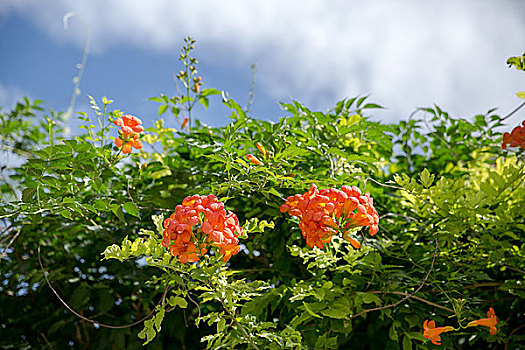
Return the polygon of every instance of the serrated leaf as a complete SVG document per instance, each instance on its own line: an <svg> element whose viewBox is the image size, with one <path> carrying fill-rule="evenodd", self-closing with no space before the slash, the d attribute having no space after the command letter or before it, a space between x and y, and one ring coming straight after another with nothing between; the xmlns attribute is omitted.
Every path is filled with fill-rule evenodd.
<svg viewBox="0 0 525 350"><path fill-rule="evenodd" d="M428 189L432 184L434 180L434 176L432 173L432 176L426 168L421 172L420 177L421 184Z"/></svg>
<svg viewBox="0 0 525 350"><path fill-rule="evenodd" d="M177 296L171 296L167 301L170 306L175 307L173 306L178 306L181 308L186 308L187 306L187 302L184 298Z"/></svg>
<svg viewBox="0 0 525 350"><path fill-rule="evenodd" d="M161 325L165 315L165 310L163 306L160 306L160 309L156 314L154 318L154 320L155 328L157 329L157 333L161 331Z"/></svg>
<svg viewBox="0 0 525 350"><path fill-rule="evenodd" d="M397 342L398 338L398 335L396 329L395 324L394 322L390 328L389 333L390 340L391 339Z"/></svg>

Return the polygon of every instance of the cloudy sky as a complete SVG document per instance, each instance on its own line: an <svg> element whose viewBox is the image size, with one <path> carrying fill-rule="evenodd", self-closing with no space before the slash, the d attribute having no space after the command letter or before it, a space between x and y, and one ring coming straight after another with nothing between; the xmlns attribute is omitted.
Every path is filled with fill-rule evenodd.
<svg viewBox="0 0 525 350"><path fill-rule="evenodd" d="M388 108L374 113L373 119L386 121L404 119L417 107L437 104L454 115L469 117L497 106L502 116L521 103L514 93L525 89L525 73L507 67L505 61L510 56L521 55L525 49L525 1L443 1L351 1L271 0L257 1L223 0L152 0L148 1L116 0L77 1L73 0L1 0L0 5L0 104L7 105L24 95L45 100L47 106L63 112L68 106L88 30L91 34L90 51L81 85L77 111L88 106L87 93L98 99L105 95L115 100L115 108L140 116L150 125L156 114L157 105L146 98L164 93L170 95L177 94L172 74L179 70L178 55L184 37L190 35L197 40L196 52L205 86L227 91L242 105L246 105L252 80L251 64L257 66L255 96L252 112L258 118L275 120L284 115L277 102L295 99L314 109L324 111L344 97L371 94L370 99ZM222 125L228 122L218 96L213 109L199 115L207 124ZM64 29L63 16L72 11L78 15L69 19L68 28ZM523 114L515 116L510 123L523 119Z"/></svg>

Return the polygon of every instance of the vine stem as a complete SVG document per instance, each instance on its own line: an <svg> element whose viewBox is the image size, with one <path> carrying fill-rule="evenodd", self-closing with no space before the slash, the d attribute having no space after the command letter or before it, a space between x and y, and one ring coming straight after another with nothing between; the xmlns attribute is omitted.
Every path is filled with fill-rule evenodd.
<svg viewBox="0 0 525 350"><path fill-rule="evenodd" d="M419 286L413 293L405 295L405 297L395 303L384 306L368 309L366 309L352 316L351 317L351 318L355 318L363 314L374 311L377 311L398 306L398 305L412 297L419 292L419 290L423 287L427 280L430 274L433 269L434 264L437 253L438 247L438 241L436 237L435 239L435 248L430 268L427 273L423 281Z"/></svg>
<svg viewBox="0 0 525 350"><path fill-rule="evenodd" d="M39 245L37 250L38 252L38 259L40 267L48 286L53 292L62 304L71 312L78 317L90 323L95 324L101 327L113 329L119 329L128 328L136 325L142 322L151 316L155 310L156 307L144 317L141 319L130 324L117 326L104 324L95 320L86 317L77 312L68 305L61 297L53 286L48 278L41 259L41 246ZM163 304L165 301L166 296L169 289L167 283L160 301L158 302L156 306Z"/></svg>
<svg viewBox="0 0 525 350"><path fill-rule="evenodd" d="M516 108L511 112L503 118L500 120L502 121L507 119L517 112L518 111L523 107L525 106L525 102L522 103Z"/></svg>
<svg viewBox="0 0 525 350"><path fill-rule="evenodd" d="M509 336L505 344L504 350L507 350L508 348L509 342L510 344L510 340L512 336L512 335L520 329L525 327L525 324L523 324L513 329L509 335Z"/></svg>
<svg viewBox="0 0 525 350"><path fill-rule="evenodd" d="M260 350L257 346L253 341L250 335L246 331L242 325L238 322L236 318L230 311L227 307L224 301L221 297L218 296L218 292L217 290L211 281L208 281L208 286L213 289L217 296L217 298L228 315L235 323L240 329L253 348L257 350Z"/></svg>

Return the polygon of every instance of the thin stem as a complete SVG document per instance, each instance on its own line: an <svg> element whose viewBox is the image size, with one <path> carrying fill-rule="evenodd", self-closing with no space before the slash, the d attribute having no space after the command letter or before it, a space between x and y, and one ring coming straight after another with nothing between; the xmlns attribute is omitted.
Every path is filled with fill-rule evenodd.
<svg viewBox="0 0 525 350"><path fill-rule="evenodd" d="M525 327L525 324L523 324L513 329L509 335L509 336L505 344L505 346L504 350L507 350L510 342L511 337L514 333L520 329Z"/></svg>
<svg viewBox="0 0 525 350"><path fill-rule="evenodd" d="M214 290L218 300L229 317L237 326L242 332L253 348L257 350L260 350L257 346L253 341L250 335L246 331L242 325L237 321L236 317L234 317L226 305L224 301L219 295L217 290L211 281L208 281L208 286Z"/></svg>
<svg viewBox="0 0 525 350"><path fill-rule="evenodd" d="M154 312L156 307L151 310L147 315L139 320L134 322L130 324L118 326L104 324L98 321L90 319L84 316L77 312L68 305L60 296L53 286L48 278L41 259L41 247L39 244L38 251L38 259L40 267L47 284L59 300L68 310L81 319L93 324L96 324L101 327L113 329L119 329L128 328L138 324L142 322L151 316ZM165 300L166 295L169 289L168 284L166 284L163 294L160 301L156 306L163 304Z"/></svg>
<svg viewBox="0 0 525 350"><path fill-rule="evenodd" d="M438 308L454 313L454 310L429 301L425 299L418 297L414 295L411 295L407 293L396 291L390 291L385 294L393 294L405 296L410 296L412 299L420 301L434 307ZM375 294L382 294L385 292L381 291L370 291L364 293Z"/></svg>
<svg viewBox="0 0 525 350"><path fill-rule="evenodd" d="M419 286L414 292L410 294L406 294L404 298L395 303L380 307L373 308L369 309L366 309L352 316L351 318L355 318L361 315L369 312L381 310L394 307L397 306L408 299L414 297L424 285L426 282L430 274L433 269L434 264L437 253L438 247L438 241L436 237L435 242L435 248L430 268L427 273L423 281Z"/></svg>
<svg viewBox="0 0 525 350"><path fill-rule="evenodd" d="M523 107L525 106L525 100L524 102L520 104L520 105L507 115L503 118L502 117L501 121L505 120L509 118Z"/></svg>

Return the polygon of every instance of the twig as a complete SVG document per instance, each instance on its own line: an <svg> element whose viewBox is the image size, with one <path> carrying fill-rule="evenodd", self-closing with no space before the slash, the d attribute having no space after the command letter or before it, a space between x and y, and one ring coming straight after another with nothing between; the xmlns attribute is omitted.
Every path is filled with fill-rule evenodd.
<svg viewBox="0 0 525 350"><path fill-rule="evenodd" d="M231 313L225 304L224 300L220 297L219 298L218 293L215 287L211 281L208 281L208 285L216 292L217 298L228 315L230 317L243 333L246 338L254 349L259 350L261 350L256 346L251 337L246 331L244 328Z"/></svg>
<svg viewBox="0 0 525 350"><path fill-rule="evenodd" d="M432 306L454 313L454 310L429 301L425 299L412 295L410 298L414 299ZM406 296L410 295L407 293L396 291L392 291L390 292L385 293L387 294L393 294L405 296ZM385 292L382 291L370 291L364 293L375 294L381 294Z"/></svg>
<svg viewBox="0 0 525 350"><path fill-rule="evenodd" d="M375 277L376 265L376 252L374 249L373 256L374 260L374 264L372 274L371 280L369 281L364 289L365 292L370 286L373 282Z"/></svg>
<svg viewBox="0 0 525 350"><path fill-rule="evenodd" d="M522 326L518 326L518 327L513 329L509 335L509 336L505 344L505 346L504 350L507 350L508 348L508 344L509 346L511 336L520 329L525 327L525 324L520 325Z"/></svg>
<svg viewBox="0 0 525 350"><path fill-rule="evenodd" d="M165 212L172 212L173 210L162 208L151 207L137 206L139 209L149 210L153 210Z"/></svg>
<svg viewBox="0 0 525 350"><path fill-rule="evenodd" d="M1 255L0 253L0 260L5 254L7 257L7 251L16 239L21 233L22 229L19 229L17 233L13 236L9 243L8 243L4 249L4 251Z"/></svg>
<svg viewBox="0 0 525 350"><path fill-rule="evenodd" d="M373 308L369 309L366 309L360 312L355 315L351 316L351 318L355 318L361 315L369 312L381 310L394 307L398 305L417 294L422 287L423 287L427 280L430 274L433 269L434 264L437 253L438 247L438 241L436 237L435 242L435 249L432 260L430 268L427 273L423 281L419 286L414 292L410 294L406 294L404 298L395 303L380 307ZM396 294L398 293L390 292L388 293L392 293Z"/></svg>
<svg viewBox="0 0 525 350"><path fill-rule="evenodd" d="M53 348L47 338L43 332L40 333L40 334L46 343L46 344L48 347L48 348L52 350Z"/></svg>
<svg viewBox="0 0 525 350"><path fill-rule="evenodd" d="M47 284L63 305L71 312L78 317L86 321L97 325L101 327L113 329L119 329L128 328L136 325L142 322L151 316L155 310L155 308L143 318L130 324L117 326L104 324L98 321L87 318L77 312L70 307L60 296L53 286L48 278L41 259L40 248L41 247L39 244L38 251L38 259L40 267L42 271ZM156 306L157 306L165 302L165 297L169 289L167 283L160 301Z"/></svg>
<svg viewBox="0 0 525 350"><path fill-rule="evenodd" d="M508 119L510 117L518 111L523 107L525 106L525 102L524 102L521 104L515 109L503 118L502 117L501 121Z"/></svg>

